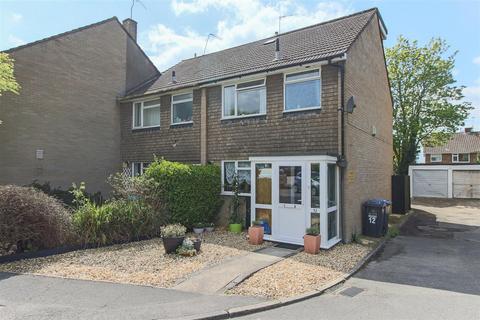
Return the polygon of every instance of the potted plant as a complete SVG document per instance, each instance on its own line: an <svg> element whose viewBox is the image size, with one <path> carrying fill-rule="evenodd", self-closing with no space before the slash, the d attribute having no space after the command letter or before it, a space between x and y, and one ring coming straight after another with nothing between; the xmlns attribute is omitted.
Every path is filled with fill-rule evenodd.
<svg viewBox="0 0 480 320"><path fill-rule="evenodd" d="M249 239L249 243L253 245L259 245L263 243L264 232L263 223L262 221L254 221L253 220L251 228L250 226L248 230Z"/></svg>
<svg viewBox="0 0 480 320"><path fill-rule="evenodd" d="M232 189L234 194L232 198L231 208L231 212L229 228L230 231L236 233L241 233L242 229L242 220L239 213L240 205L239 191L239 187L238 176L235 174L233 178L232 187Z"/></svg>
<svg viewBox="0 0 480 320"><path fill-rule="evenodd" d="M194 224L193 229L194 233L197 234L202 234L204 231L204 224L201 222Z"/></svg>
<svg viewBox="0 0 480 320"><path fill-rule="evenodd" d="M211 222L207 224L206 223L205 230L207 232L213 232L214 230L214 224L215 223Z"/></svg>
<svg viewBox="0 0 480 320"><path fill-rule="evenodd" d="M313 254L318 254L318 253L320 249L320 242L321 238L320 235L320 231L318 227L311 227L306 229L306 233L304 237L304 250L306 253Z"/></svg>
<svg viewBox="0 0 480 320"><path fill-rule="evenodd" d="M185 239L184 239L181 245L176 249L176 253L183 256L190 257L196 255L197 252L194 247L194 242L191 240L187 238Z"/></svg>
<svg viewBox="0 0 480 320"><path fill-rule="evenodd" d="M164 247L167 254L175 252L178 247L182 244L184 239L185 239L186 227L180 224L171 224L161 228L161 234Z"/></svg>

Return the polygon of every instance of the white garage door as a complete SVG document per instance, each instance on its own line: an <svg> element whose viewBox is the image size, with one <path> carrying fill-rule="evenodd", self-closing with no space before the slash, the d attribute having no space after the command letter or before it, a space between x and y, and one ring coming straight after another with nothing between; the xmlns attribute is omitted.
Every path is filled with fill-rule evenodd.
<svg viewBox="0 0 480 320"><path fill-rule="evenodd" d="M455 170L453 172L453 198L480 198L480 171L467 170L463 171Z"/></svg>
<svg viewBox="0 0 480 320"><path fill-rule="evenodd" d="M448 197L448 170L413 170L413 197L433 197L444 198Z"/></svg>

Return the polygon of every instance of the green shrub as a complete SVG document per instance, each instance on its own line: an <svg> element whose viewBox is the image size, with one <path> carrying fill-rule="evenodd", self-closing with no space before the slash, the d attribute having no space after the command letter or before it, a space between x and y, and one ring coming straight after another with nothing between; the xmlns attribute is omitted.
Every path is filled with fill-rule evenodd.
<svg viewBox="0 0 480 320"><path fill-rule="evenodd" d="M77 208L74 214L73 220L76 230L80 236L83 244L91 244L102 245L154 237L159 235L160 227L164 222L154 210L146 203L141 199L135 199L131 200L123 199L117 199L106 202L102 205L97 205L88 198L84 196L81 190L83 185L74 189L75 201Z"/></svg>
<svg viewBox="0 0 480 320"><path fill-rule="evenodd" d="M160 199L160 203L165 204L166 215L169 223L179 223L190 228L196 223L207 222L213 222L221 204L220 192L221 190L221 178L220 167L213 165L189 165L163 160L157 160L149 166L144 175L144 179L150 182L150 198Z"/></svg>
<svg viewBox="0 0 480 320"><path fill-rule="evenodd" d="M13 253L29 250L51 248L67 244L73 240L73 236L71 220L71 213L61 204L59 200L49 196L42 192L33 188L8 185L6 186L0 186L0 244L4 250Z"/></svg>
<svg viewBox="0 0 480 320"><path fill-rule="evenodd" d="M31 184L25 187L32 187L43 192L48 195L56 198L62 202L66 205L71 207L73 204L74 197L72 193L73 187L66 190L61 189L60 187L54 188L50 187L50 182L45 182L42 184L35 179ZM103 202L103 198L100 191L90 194L84 191L86 196L99 205Z"/></svg>

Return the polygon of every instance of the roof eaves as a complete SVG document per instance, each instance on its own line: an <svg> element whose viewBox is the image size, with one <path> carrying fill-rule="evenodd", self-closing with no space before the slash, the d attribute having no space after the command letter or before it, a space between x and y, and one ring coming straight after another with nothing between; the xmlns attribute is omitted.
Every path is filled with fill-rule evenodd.
<svg viewBox="0 0 480 320"><path fill-rule="evenodd" d="M8 53L45 42L49 41L68 35L82 31L91 28L95 27L114 20L120 23L117 17L115 16L101 21L68 31L48 37L32 42L15 47L3 51L1 52Z"/></svg>

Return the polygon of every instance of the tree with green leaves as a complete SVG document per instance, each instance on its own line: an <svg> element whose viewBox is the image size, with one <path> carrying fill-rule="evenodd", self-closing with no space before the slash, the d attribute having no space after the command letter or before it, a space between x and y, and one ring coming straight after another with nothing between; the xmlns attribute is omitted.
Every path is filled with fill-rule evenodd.
<svg viewBox="0 0 480 320"><path fill-rule="evenodd" d="M0 52L0 97L5 92L10 92L15 94L19 94L20 86L17 82L14 75L14 60L6 53ZM2 124L2 120L0 118L0 125Z"/></svg>
<svg viewBox="0 0 480 320"><path fill-rule="evenodd" d="M19 95L20 86L17 82L14 75L14 60L6 53L0 52L0 96L5 92L11 92Z"/></svg>
<svg viewBox="0 0 480 320"><path fill-rule="evenodd" d="M394 106L393 115L393 128L394 166L396 174L408 175L408 168L415 160L421 146L432 146L445 143L464 121L472 108L470 103L462 102L464 86L455 86L455 80L452 72L455 65L455 53L448 55L449 46L441 39L432 39L426 46L419 46L417 41L410 41L401 36L393 47L386 49L386 58Z"/></svg>

